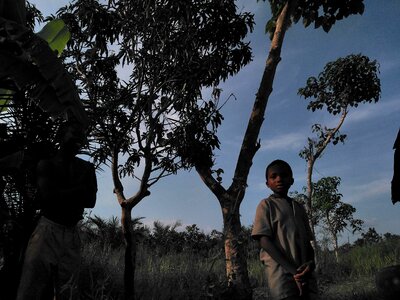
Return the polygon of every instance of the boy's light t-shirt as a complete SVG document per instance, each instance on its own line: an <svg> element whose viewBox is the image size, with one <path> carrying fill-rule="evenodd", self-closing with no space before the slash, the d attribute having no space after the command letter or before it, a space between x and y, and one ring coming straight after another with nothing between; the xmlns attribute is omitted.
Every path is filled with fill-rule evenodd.
<svg viewBox="0 0 400 300"><path fill-rule="evenodd" d="M262 236L268 236L279 250L297 267L299 267L308 261L308 249L312 234L310 229L306 212L303 206L294 200L282 198L276 195L273 195L261 201L257 207L255 219L252 234L253 239L258 239ZM287 272L284 268L272 259L268 253L261 249L260 254L260 259L266 267L267 279L271 294L276 299L280 299L298 294L298 289L291 273Z"/></svg>

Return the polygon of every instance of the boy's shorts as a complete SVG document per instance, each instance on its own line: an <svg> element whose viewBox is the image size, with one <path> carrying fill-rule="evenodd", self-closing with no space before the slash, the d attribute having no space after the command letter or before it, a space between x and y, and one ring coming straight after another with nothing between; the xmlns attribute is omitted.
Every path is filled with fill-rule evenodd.
<svg viewBox="0 0 400 300"><path fill-rule="evenodd" d="M75 289L80 262L80 248L81 244L77 226L71 227L67 227L56 223L42 216L37 226L32 234L26 251L18 293L17 300L47 299L48 295L58 295L57 299L63 299L62 294L66 294L71 295L71 291Z"/></svg>

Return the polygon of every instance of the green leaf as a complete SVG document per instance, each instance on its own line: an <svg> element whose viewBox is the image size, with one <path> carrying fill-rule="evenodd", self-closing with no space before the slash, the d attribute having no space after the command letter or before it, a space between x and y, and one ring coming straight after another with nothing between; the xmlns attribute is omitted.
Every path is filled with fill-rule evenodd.
<svg viewBox="0 0 400 300"><path fill-rule="evenodd" d="M65 47L71 36L71 35L64 21L60 19L56 19L51 21L45 25L43 29L36 34L43 39L48 42L50 48L58 53L58 57L61 54Z"/></svg>
<svg viewBox="0 0 400 300"><path fill-rule="evenodd" d="M265 29L265 33L271 33L273 34L275 30L276 26L276 20L272 18L272 19L269 20L266 25Z"/></svg>
<svg viewBox="0 0 400 300"><path fill-rule="evenodd" d="M4 111L7 111L8 109L7 105L8 103L12 98L12 96L14 93L13 91L6 89L4 89L0 88L0 113Z"/></svg>

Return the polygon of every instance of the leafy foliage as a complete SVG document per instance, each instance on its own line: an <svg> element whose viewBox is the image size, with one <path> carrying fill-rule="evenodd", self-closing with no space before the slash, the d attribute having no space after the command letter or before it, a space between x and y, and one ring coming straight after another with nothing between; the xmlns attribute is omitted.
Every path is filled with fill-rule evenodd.
<svg viewBox="0 0 400 300"><path fill-rule="evenodd" d="M59 19L57 20L53 20L45 25L42 30L36 34L43 39L48 43L49 47L59 55L61 54L70 38L70 33L64 22Z"/></svg>
<svg viewBox="0 0 400 300"><path fill-rule="evenodd" d="M293 20L296 24L302 17L304 26L306 27L313 23L316 28L322 27L325 32L329 32L331 28L336 22L353 14L363 14L364 8L363 0L347 0L343 1L327 0L317 0L313 1L303 0L298 0L298 4L293 15Z"/></svg>
<svg viewBox="0 0 400 300"><path fill-rule="evenodd" d="M41 33L41 38L34 34L29 28L33 28L35 22L43 20L41 13L32 5L28 3L26 8L28 27L23 26L23 18L18 20L18 16L23 17L25 10L22 4L26 1L17 1L13 4L9 3L4 6L4 18L0 18L1 27L0 31L2 48L0 60L5 62L0 72L0 122L4 129L0 141L0 162L1 166L0 175L9 175L4 178L7 183L5 196L11 215L15 218L29 219L33 209L35 178L35 166L38 160L52 154L57 146L55 137L59 121L50 120L47 114L43 110L50 112L54 116L65 111L70 104L70 99L61 104L71 93L68 89L68 77L63 77L64 71L61 65L50 48L48 43L62 51L63 43L60 44L60 32L67 32L62 21L55 21L45 26L45 31ZM78 110L82 107L78 103L76 107L84 120L84 112ZM60 80L63 81L60 88ZM75 92L74 86L71 92ZM62 42L66 42L65 37Z"/></svg>
<svg viewBox="0 0 400 300"><path fill-rule="evenodd" d="M331 28L336 22L353 14L363 14L364 10L364 0L343 0L339 1L331 0L296 0L296 5L293 10L291 16L291 21L294 23L298 23L302 18L304 27L308 27L309 25L314 23L314 27L317 28L322 27L325 32L329 32ZM266 26L266 30L270 35L271 38L275 30L277 18L288 0L269 0L272 13L272 18L268 22Z"/></svg>
<svg viewBox="0 0 400 300"><path fill-rule="evenodd" d="M307 161L313 160L313 157L318 150L323 148L326 140L328 136L332 135L331 142L335 145L339 143L339 142L344 143L347 136L346 134L342 134L335 128L328 128L325 126L323 127L319 124L314 124L312 127L312 132L317 134L317 138L307 138L308 143L299 154L299 156Z"/></svg>
<svg viewBox="0 0 400 300"><path fill-rule="evenodd" d="M360 54L356 55L352 54L329 63L325 66L323 71L318 76L318 78L312 77L308 78L306 86L299 89L298 94L306 98L315 98L308 104L307 108L313 111L326 107L327 111L335 115L350 107L356 107L361 103L366 103L377 102L380 97L380 81L378 77L379 70L379 66L376 60L371 61L368 57Z"/></svg>
<svg viewBox="0 0 400 300"><path fill-rule="evenodd" d="M324 227L328 229L331 234L336 238L344 229L349 228L353 232L360 231L363 221L355 218L353 216L356 210L352 205L341 202L342 195L338 191L341 180L339 177L324 177L314 184L314 192L312 198L314 211L314 215L317 223L321 222Z"/></svg>
<svg viewBox="0 0 400 300"><path fill-rule="evenodd" d="M29 1L25 1L26 6L26 25L29 29L33 31L36 24L41 23L44 21L44 18L41 12L41 11L38 10L35 5L31 4Z"/></svg>
<svg viewBox="0 0 400 300"><path fill-rule="evenodd" d="M365 245L369 245L376 244L382 241L382 236L377 233L375 228L371 227L369 227L367 231L362 233L361 236L361 238L355 241L355 244L360 246ZM386 235L386 239L388 240L392 239L396 239L396 237L389 234L390 235ZM398 241L398 236L397 239Z"/></svg>
<svg viewBox="0 0 400 300"><path fill-rule="evenodd" d="M0 17L0 41L2 48L0 55L0 62L2 66L0 70L0 88L11 90L15 92L20 91L30 90L32 99L45 111L53 117L57 117L62 114L65 114L79 122L85 129L88 122L76 89L64 67L46 41L36 35L29 29L23 25ZM49 25L47 33L54 30L54 23ZM60 36L52 40L53 46L59 40Z"/></svg>
<svg viewBox="0 0 400 300"><path fill-rule="evenodd" d="M218 105L218 88L211 99L202 99L202 88L214 87L221 81L234 74L252 59L249 45L242 40L253 25L253 18L249 13L238 14L233 1L204 0L200 1L110 1L108 5L93 1L77 1L59 11L59 15L68 25L73 37L64 56L69 62L69 67L79 85L81 94L86 96L93 119L93 137L98 146L94 153L95 159L102 163L109 161L113 152L117 151L128 158L119 167L120 175L141 177L135 171L139 165L148 165L154 175L147 183L149 187L164 176L175 172L182 167L189 167L196 163L212 164L212 150L220 145L215 131L222 119ZM188 158L188 150L196 148L196 159ZM117 70L122 67L129 71L128 75L123 77Z"/></svg>

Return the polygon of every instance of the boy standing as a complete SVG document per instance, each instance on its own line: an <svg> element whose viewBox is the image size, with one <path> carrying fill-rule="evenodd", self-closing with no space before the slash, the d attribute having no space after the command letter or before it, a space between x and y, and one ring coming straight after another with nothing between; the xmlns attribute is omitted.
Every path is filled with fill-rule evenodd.
<svg viewBox="0 0 400 300"><path fill-rule="evenodd" d="M287 300L316 299L316 282L312 275L314 267L314 252L310 242L312 240L312 236L306 212L303 206L292 199L288 195L288 191L294 181L291 167L287 162L280 160L275 160L266 167L266 184L272 190L273 194L260 202L257 208L252 234L253 238L259 241L261 247L260 258L265 266L268 284L272 297L277 300L283 299Z"/></svg>

